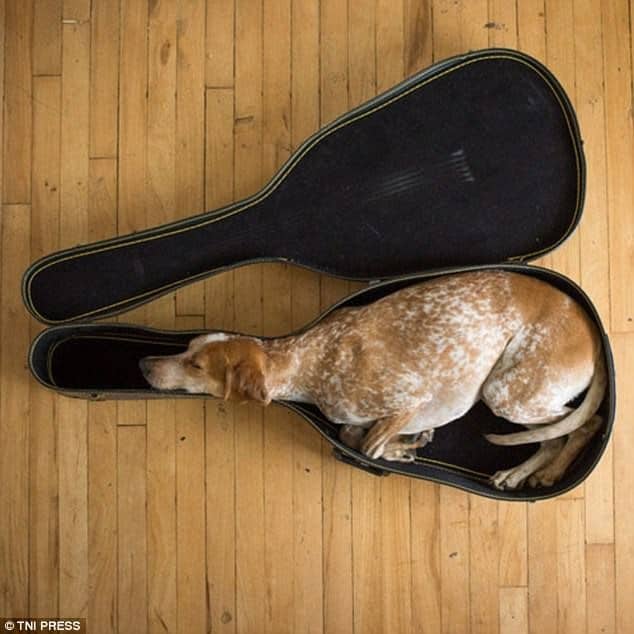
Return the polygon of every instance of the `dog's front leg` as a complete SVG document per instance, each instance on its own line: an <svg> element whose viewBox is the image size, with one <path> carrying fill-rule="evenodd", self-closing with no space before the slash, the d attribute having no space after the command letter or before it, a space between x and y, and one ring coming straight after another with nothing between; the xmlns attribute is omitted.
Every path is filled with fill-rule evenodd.
<svg viewBox="0 0 634 634"><path fill-rule="evenodd" d="M399 435L415 415L416 410L413 410L377 420L364 437L361 443L361 452L373 459L381 458L386 446L394 437Z"/></svg>

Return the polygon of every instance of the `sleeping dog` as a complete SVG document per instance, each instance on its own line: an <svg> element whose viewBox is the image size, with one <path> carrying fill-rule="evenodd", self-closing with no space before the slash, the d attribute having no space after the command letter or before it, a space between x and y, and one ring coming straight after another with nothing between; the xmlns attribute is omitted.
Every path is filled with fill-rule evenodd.
<svg viewBox="0 0 634 634"><path fill-rule="evenodd" d="M528 276L503 271L481 271L445 276L404 288L369 305L336 309L306 332L268 340L220 333L197 336L182 354L163 357L145 357L140 363L143 374L152 387L165 390L180 389L227 399L255 401L265 405L276 399L313 403L332 421L341 425L341 439L371 458L404 461L414 461L416 449L432 439L433 430L463 416L480 398L498 416L525 426L528 430L504 435L487 435L489 441L503 446L539 442L541 447L526 462L492 476L492 484L499 489L516 489L527 483L533 486L549 486L556 482L602 424L596 413L606 390L606 373L598 332L583 310L568 296L548 284ZM567 405L587 388L583 401L575 410Z"/></svg>

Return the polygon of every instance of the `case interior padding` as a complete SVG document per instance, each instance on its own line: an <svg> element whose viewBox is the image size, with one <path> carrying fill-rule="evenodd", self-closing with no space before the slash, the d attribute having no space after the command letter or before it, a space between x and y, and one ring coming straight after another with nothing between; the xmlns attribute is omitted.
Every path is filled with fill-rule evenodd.
<svg viewBox="0 0 634 634"><path fill-rule="evenodd" d="M583 152L574 112L561 86L546 68L532 58L512 50L488 49L440 62L331 123L306 141L259 193L225 208L157 228L49 255L33 264L24 276L23 292L26 305L36 318L49 324L116 314L213 272L253 261L281 259L341 277L371 280L387 278L442 267L499 262L536 257L560 244L573 231L582 210L585 178Z"/></svg>
<svg viewBox="0 0 634 634"><path fill-rule="evenodd" d="M549 270L516 264L501 266L461 268L461 271L494 268L514 271L535 276L559 288L581 304L596 323L603 338L604 352L609 375L608 390L600 411L605 423L602 432L595 437L569 470L562 481L548 489L509 491L497 491L488 484L487 478L497 470L510 467L524 460L535 450L537 446L500 447L487 443L482 433L518 431L518 427L494 416L484 404L479 403L463 417L437 430L433 441L418 452L418 462L408 464L371 460L341 444L337 437L338 426L330 422L313 406L295 403L281 403L302 416L330 441L346 460L357 466L380 472L394 472L440 482L498 499L521 500L541 499L557 495L577 485L590 473L606 446L613 423L615 398L614 373L610 347L597 313L586 295L568 279ZM169 332L122 324L82 324L59 326L43 331L32 345L30 356L31 369L38 380L46 386L70 395L93 399L116 398L191 397L185 393L163 392L151 389L141 374L137 363L143 356L173 354L183 351L190 339L201 331ZM442 271L422 275L410 276L370 286L346 298L321 315L314 323L339 306L361 305L374 301L402 287L454 271Z"/></svg>

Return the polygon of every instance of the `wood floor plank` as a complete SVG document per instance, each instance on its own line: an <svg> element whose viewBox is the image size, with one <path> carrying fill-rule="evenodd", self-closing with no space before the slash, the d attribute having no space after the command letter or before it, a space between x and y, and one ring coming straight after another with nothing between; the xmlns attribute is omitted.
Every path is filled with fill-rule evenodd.
<svg viewBox="0 0 634 634"><path fill-rule="evenodd" d="M6 112L5 66L6 54L6 2L0 2L0 88L3 98L3 105L0 109L0 204L4 199L4 165L5 143L5 137L4 120Z"/></svg>
<svg viewBox="0 0 634 634"><path fill-rule="evenodd" d="M598 632L602 634L612 634L616 633L615 610L615 563L614 559L615 553L614 544L586 544L586 553L587 631L591 633Z"/></svg>
<svg viewBox="0 0 634 634"><path fill-rule="evenodd" d="M91 25L90 92L90 157L115 157L118 153L119 65L120 39L120 4L107 0L92 0ZM124 12L123 19L127 19Z"/></svg>
<svg viewBox="0 0 634 634"><path fill-rule="evenodd" d="M106 403L90 403L88 407L88 576L89 586L87 618L92 628L104 634L112 634L116 633L117 615L117 552L118 544L117 521L117 442L116 405L111 402Z"/></svg>
<svg viewBox="0 0 634 634"><path fill-rule="evenodd" d="M174 218L174 208L176 204L176 137L177 117L176 106L177 74L175 46L177 34L177 13L175 3L153 3L148 20L148 75L147 98L147 133L146 202L149 212L148 223L155 225L166 223Z"/></svg>
<svg viewBox="0 0 634 634"><path fill-rule="evenodd" d="M558 634L581 634L587 631L586 612L586 583L584 519L584 500L578 500L558 499L556 503L557 507L557 530L558 536L557 559L557 588L558 612L557 629Z"/></svg>
<svg viewBox="0 0 634 634"><path fill-rule="evenodd" d="M87 412L87 402L58 396L56 422L58 431L59 475L59 568L60 572L59 591L59 616L66 618L86 617L88 609L88 523Z"/></svg>
<svg viewBox="0 0 634 634"><path fill-rule="evenodd" d="M77 22L77 23L89 21L90 17L91 4L91 0L63 0L63 18L66 23Z"/></svg>
<svg viewBox="0 0 634 634"><path fill-rule="evenodd" d="M377 633L383 631L381 563L379 555L382 541L381 530L381 486L377 477L356 469L352 469L352 545L353 567L352 571L354 598L353 608L354 632Z"/></svg>
<svg viewBox="0 0 634 634"><path fill-rule="evenodd" d="M116 234L117 218L117 160L113 158L90 159L89 170L89 195L88 218L88 234L90 242L108 238Z"/></svg>
<svg viewBox="0 0 634 634"><path fill-rule="evenodd" d="M148 574L147 565L147 525L146 514L147 492L146 451L146 426L117 426L117 504L118 526L118 573L117 630L119 634L137 634L148 630L147 607L148 602L147 591Z"/></svg>
<svg viewBox="0 0 634 634"><path fill-rule="evenodd" d="M607 196L609 219L609 236L611 327L615 332L630 332L634 330L634 291L629 281L632 274L632 253L634 249L634 225L631 212L634 193L631 175L634 169L633 146L633 123L630 114L632 94L632 63L631 52L630 3L624 0L616 0L612 2L601 1L603 38L604 97L605 109L607 176Z"/></svg>
<svg viewBox="0 0 634 634"><path fill-rule="evenodd" d="M346 5L336 0L323 0L320 4L320 111L321 126L325 125L336 117L344 113L348 108L348 9Z"/></svg>
<svg viewBox="0 0 634 634"><path fill-rule="evenodd" d="M57 437L55 421L55 395L32 381L30 396L30 511L31 528L29 532L30 554L29 565L30 611L33 616L45 617L58 612L59 580L58 555L59 533L57 496L58 492ZM35 77L33 83L33 162L32 166L33 198L30 236L31 256L34 260L59 247L60 128L61 82L60 77ZM32 321L31 336L35 336L42 328Z"/></svg>
<svg viewBox="0 0 634 634"><path fill-rule="evenodd" d="M0 331L3 344L0 355L0 433L5 442L0 443L0 481L4 483L0 490L0 502L4 511L0 514L0 533L3 537L0 552L1 587L0 596L0 612L4 615L27 616L29 605L29 535L25 529L29 524L29 381L24 366L29 340L29 321L22 306L20 290L20 275L29 262L30 222L30 207L23 205L4 205L1 218L2 240Z"/></svg>
<svg viewBox="0 0 634 634"><path fill-rule="evenodd" d="M148 26L148 9L147 0L121 3L120 24L119 87L118 120L118 155L119 159L118 192L118 234L126 234L148 227L145 193L147 141L147 105L146 94L148 78L148 51L146 34Z"/></svg>
<svg viewBox="0 0 634 634"><path fill-rule="evenodd" d="M63 211L60 217L60 231L62 246L67 247L86 242L88 234L88 199L89 165L88 143L89 133L89 71L90 27L89 23L63 25L63 56L61 138L61 194L60 203Z"/></svg>
<svg viewBox="0 0 634 634"><path fill-rule="evenodd" d="M176 425L176 465L177 469L176 506L178 556L177 561L177 582L178 632L185 634L204 634L208 631L207 622L205 499L205 445L204 410L205 402L201 400L178 400L175 407ZM184 318L179 318L176 325L178 329L191 329L192 318L187 325ZM202 327L202 318L196 316L195 323Z"/></svg>
<svg viewBox="0 0 634 634"><path fill-rule="evenodd" d="M412 557L411 562L412 572L412 614L414 631L432 634L441 634L442 624L440 553L440 489L438 485L426 482L413 482L411 493L411 543Z"/></svg>
<svg viewBox="0 0 634 634"><path fill-rule="evenodd" d="M234 2L228 2L221 0L208 0L207 4L205 56L206 60L205 77L207 87L214 88L224 88L233 87L234 81L234 43L235 21L235 9Z"/></svg>
<svg viewBox="0 0 634 634"><path fill-rule="evenodd" d="M517 3L516 9L517 13L517 42L520 50L534 57L543 63L546 62L545 8L545 0L526 0Z"/></svg>
<svg viewBox="0 0 634 634"><path fill-rule="evenodd" d="M411 508L411 488L409 479L400 477L390 477L381 479L381 522L381 541L379 553L382 561L382 594L383 598L382 623L384 632L401 632L405 634L414 632L412 612L412 581L411 574L403 574L404 565L412 561Z"/></svg>
<svg viewBox="0 0 634 634"><path fill-rule="evenodd" d="M469 632L471 610L469 581L470 569L469 552L470 548L469 535L469 511L467 494L452 488L446 487L440 489L440 541L441 583L441 613L443 633Z"/></svg>
<svg viewBox="0 0 634 634"><path fill-rule="evenodd" d="M433 56L435 61L471 50L481 48L485 48L488 44L488 33L485 27L488 20L488 5L487 0L456 1L452 0L435 0L433 7Z"/></svg>
<svg viewBox="0 0 634 634"><path fill-rule="evenodd" d="M404 47L405 55L404 62L405 76L409 76L431 64L433 58L432 9L433 3L426 0L404 0Z"/></svg>
<svg viewBox="0 0 634 634"><path fill-rule="evenodd" d="M549 631L556 631L558 601L557 600L557 545L558 541L557 524L557 500L540 502L530 506L528 510L528 551L529 555L528 564L529 598L528 604L529 616L529 630L531 634L538 634Z"/></svg>
<svg viewBox="0 0 634 634"><path fill-rule="evenodd" d="M506 0L489 0L488 7L488 20L485 27L488 31L489 41L489 46L493 47L508 48L516 48L518 32L517 9L517 4Z"/></svg>
<svg viewBox="0 0 634 634"><path fill-rule="evenodd" d="M62 0L41 0L34 4L33 17L33 66L32 71L34 76L43 75L61 75L62 69Z"/></svg>
<svg viewBox="0 0 634 634"><path fill-rule="evenodd" d="M4 85L4 102L3 203L31 203L32 98L32 36L33 0L27 0L23 2L7 2L5 10L5 41L4 54L6 74Z"/></svg>
<svg viewBox="0 0 634 634"><path fill-rule="evenodd" d="M216 400L207 402L205 428L207 536L206 542L209 619L211 630L232 634L236 628L235 568L236 564L235 533L235 442L234 409L231 404ZM232 202L234 195L234 126L233 122L234 94L233 89L208 89L206 100L206 208L216 208ZM232 270L205 280L205 300L206 304L205 327L211 329L234 330L234 275Z"/></svg>
<svg viewBox="0 0 634 634"><path fill-rule="evenodd" d="M498 507L499 533L499 577L501 586L527 586L527 509L525 505L501 502Z"/></svg>
<svg viewBox="0 0 634 634"><path fill-rule="evenodd" d="M499 586L503 585L504 568L501 564L501 555L504 551L501 541L503 536L504 518L510 516L505 511L505 505L492 500L472 496L469 500L469 541L471 545L469 558L470 578L470 614L471 634L495 634L500 628L500 605Z"/></svg>
<svg viewBox="0 0 634 634"><path fill-rule="evenodd" d="M634 606L631 601L627 586L634 575L634 537L632 530L634 519L634 498L631 493L634 482L634 465L631 458L634 453L634 439L628 422L634 414L634 400L630 387L630 379L634 374L634 335L615 335L613 339L616 366L620 369L617 373L617 389L620 396L618 419L615 424L614 437L614 475L615 521L616 630L617 634L626 634L634 621Z"/></svg>
<svg viewBox="0 0 634 634"><path fill-rule="evenodd" d="M523 587L500 588L500 634L528 634L529 629L528 624L527 590Z"/></svg>

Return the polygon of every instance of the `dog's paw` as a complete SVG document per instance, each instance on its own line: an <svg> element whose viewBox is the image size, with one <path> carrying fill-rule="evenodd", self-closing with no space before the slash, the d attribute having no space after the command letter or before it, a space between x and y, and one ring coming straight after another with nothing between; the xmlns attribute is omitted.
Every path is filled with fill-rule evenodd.
<svg viewBox="0 0 634 634"><path fill-rule="evenodd" d="M388 443L381 457L385 460L406 463L413 463L416 459L416 453L415 449L405 449L397 447L391 447Z"/></svg>
<svg viewBox="0 0 634 634"><path fill-rule="evenodd" d="M527 480L527 475L523 470L515 468L498 471L490 478L489 482L498 490L514 490L521 489Z"/></svg>
<svg viewBox="0 0 634 634"><path fill-rule="evenodd" d="M433 440L435 429L428 429L430 430L425 430L412 435L408 440L404 440L409 436L403 436L403 441L408 442L413 446L411 447L422 448Z"/></svg>
<svg viewBox="0 0 634 634"><path fill-rule="evenodd" d="M528 485L533 488L551 487L561 478L563 474L559 473L547 466L535 472L528 480Z"/></svg>

